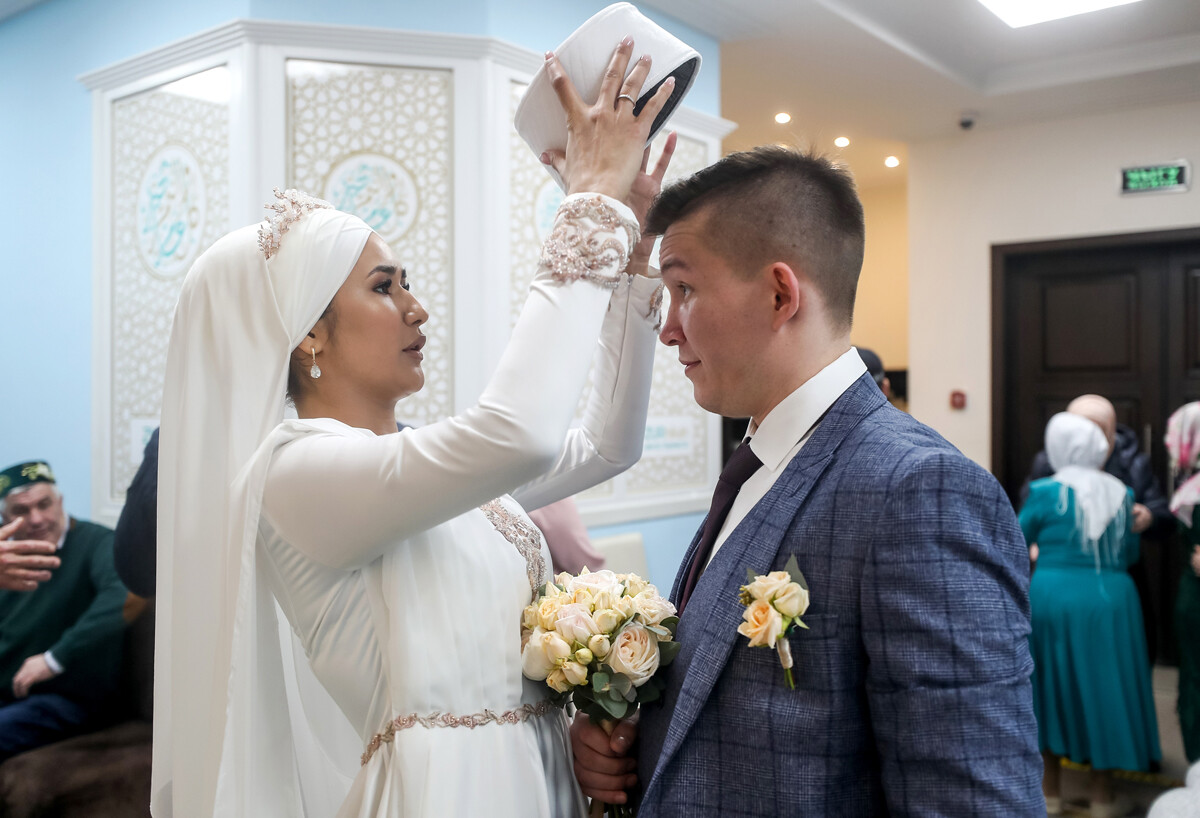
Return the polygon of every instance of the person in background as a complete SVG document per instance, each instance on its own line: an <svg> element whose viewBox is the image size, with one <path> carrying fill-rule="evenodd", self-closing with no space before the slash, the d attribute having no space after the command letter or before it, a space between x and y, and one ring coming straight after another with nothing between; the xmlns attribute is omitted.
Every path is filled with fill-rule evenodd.
<svg viewBox="0 0 1200 818"><path fill-rule="evenodd" d="M1040 558L1029 589L1032 614L1031 651L1034 659L1033 696L1044 763L1043 785L1049 815L1062 814L1059 779L1061 757L1092 766L1091 815L1095 818L1113 818L1127 813L1129 805L1113 798L1109 770L1146 770L1161 757L1139 599L1126 568L1138 559L1139 539L1132 529L1133 492L1117 478L1100 470L1109 456L1109 442L1102 427L1078 414L1056 414L1046 426L1045 445L1054 476L1034 481L1018 517L1027 542L1040 544Z"/></svg>
<svg viewBox="0 0 1200 818"><path fill-rule="evenodd" d="M1184 563L1176 600L1175 621L1180 654L1179 672L1178 711L1186 756L1190 762L1200 761L1200 521L1195 518L1194 508L1200 500L1200 402L1193 402L1185 405L1172 414L1168 422L1165 442L1176 487L1169 504L1171 512L1178 518L1183 542L1182 556Z"/></svg>
<svg viewBox="0 0 1200 818"><path fill-rule="evenodd" d="M117 687L125 622L121 613L128 593L113 568L111 530L99 525L67 517L53 472L46 462L20 463L0 472L0 519L8 536L22 534L32 541L55 545L58 564L51 576L32 590L0 590L0 762L14 755L100 726L108 700Z"/></svg>
<svg viewBox="0 0 1200 818"><path fill-rule="evenodd" d="M858 353L866 366L868 372L882 391L886 399L891 401L893 396L890 381L886 374L882 360L875 351L862 347L857 347Z"/></svg>
<svg viewBox="0 0 1200 818"><path fill-rule="evenodd" d="M1137 436L1133 429L1117 422L1114 405L1107 399L1099 395L1087 394L1076 398L1068 404L1066 411L1089 419L1101 427L1109 443L1109 455L1103 465L1103 470L1116 477L1134 491L1133 532L1139 534L1152 530L1164 533L1172 528L1173 522L1166 497L1154 474L1149 455L1141 451ZM1022 502L1028 497L1030 482L1052 475L1054 471L1049 462L1047 453L1043 450L1036 455L1020 495Z"/></svg>
<svg viewBox="0 0 1200 818"><path fill-rule="evenodd" d="M569 497L529 512L528 516L542 532L550 551L554 573L566 572L577 575L584 567L593 572L603 569L606 558L593 547L573 497Z"/></svg>
<svg viewBox="0 0 1200 818"><path fill-rule="evenodd" d="M1131 428L1117 422L1115 408L1107 398L1093 394L1084 394L1068 403L1066 411L1090 419L1101 427L1109 443L1109 455L1103 466L1104 470L1133 490L1133 532L1159 538L1168 535L1174 528L1175 523L1168 507L1167 498L1155 476L1149 455L1141 451L1137 434ZM1151 602L1153 598L1145 564L1139 561L1130 567L1129 573L1137 589L1141 605L1148 655L1152 663L1157 655L1157 630L1154 626L1156 616ZM1041 451L1035 458L1028 477L1020 492L1021 503L1027 499L1030 482L1052 475L1053 471L1048 462L1046 451ZM1037 549L1033 549L1030 556L1036 561Z"/></svg>

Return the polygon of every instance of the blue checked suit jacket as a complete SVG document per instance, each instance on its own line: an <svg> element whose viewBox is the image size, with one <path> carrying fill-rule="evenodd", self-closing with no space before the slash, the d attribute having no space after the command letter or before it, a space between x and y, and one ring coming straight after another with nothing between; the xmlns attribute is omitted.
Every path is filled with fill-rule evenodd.
<svg viewBox="0 0 1200 818"><path fill-rule="evenodd" d="M679 657L667 671L668 688L661 703L643 708L639 742L640 818L671 816L1045 816L1030 680L1027 548L1009 502L994 478L927 427L889 405L867 374L839 398L779 480L729 536L702 575L678 625ZM788 690L775 651L750 647L737 630L743 610L737 592L748 576L781 569L794 554L810 587L811 605L803 619L809 627L791 636L796 690ZM671 595L677 597L700 535L695 537Z"/></svg>

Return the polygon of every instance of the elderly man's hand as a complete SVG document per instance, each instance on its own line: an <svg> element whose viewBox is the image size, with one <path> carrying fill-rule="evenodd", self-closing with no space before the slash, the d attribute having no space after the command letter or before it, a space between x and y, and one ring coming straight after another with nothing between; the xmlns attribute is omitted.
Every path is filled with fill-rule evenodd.
<svg viewBox="0 0 1200 818"><path fill-rule="evenodd" d="M1133 506L1133 521L1132 528L1133 532L1139 534L1147 530L1153 521L1153 516L1150 510L1144 505L1136 502Z"/></svg>
<svg viewBox="0 0 1200 818"><path fill-rule="evenodd" d="M57 548L54 543L38 540L21 540L11 539L24 524L24 518L18 517L10 523L0 527L0 590L23 591L34 591L39 583L48 581L51 577L51 570L60 566L60 559L55 555Z"/></svg>
<svg viewBox="0 0 1200 818"><path fill-rule="evenodd" d="M33 685L50 679L57 675L49 666L42 654L38 654L25 660L21 667L13 678L13 693L16 698L24 698L29 695L30 689Z"/></svg>

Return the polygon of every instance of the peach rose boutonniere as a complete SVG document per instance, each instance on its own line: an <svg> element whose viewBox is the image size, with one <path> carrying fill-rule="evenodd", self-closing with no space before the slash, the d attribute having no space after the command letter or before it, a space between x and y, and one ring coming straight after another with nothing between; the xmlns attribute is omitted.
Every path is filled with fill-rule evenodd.
<svg viewBox="0 0 1200 818"><path fill-rule="evenodd" d="M794 690L793 660L788 636L797 627L808 629L799 617L807 610L810 600L808 587L794 555L787 562L783 571L774 571L764 575L755 575L751 569L747 571L749 582L739 589L739 599L746 608L737 631L749 639L749 647L767 647L777 651L789 688Z"/></svg>

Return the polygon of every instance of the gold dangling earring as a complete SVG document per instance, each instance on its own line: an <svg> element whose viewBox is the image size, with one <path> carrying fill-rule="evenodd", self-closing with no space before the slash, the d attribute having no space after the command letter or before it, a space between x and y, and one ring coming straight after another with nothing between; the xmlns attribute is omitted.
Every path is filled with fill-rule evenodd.
<svg viewBox="0 0 1200 818"><path fill-rule="evenodd" d="M319 379L322 373L320 368L317 364L315 354L315 348L310 348L313 362L310 371L310 376L314 379Z"/></svg>

